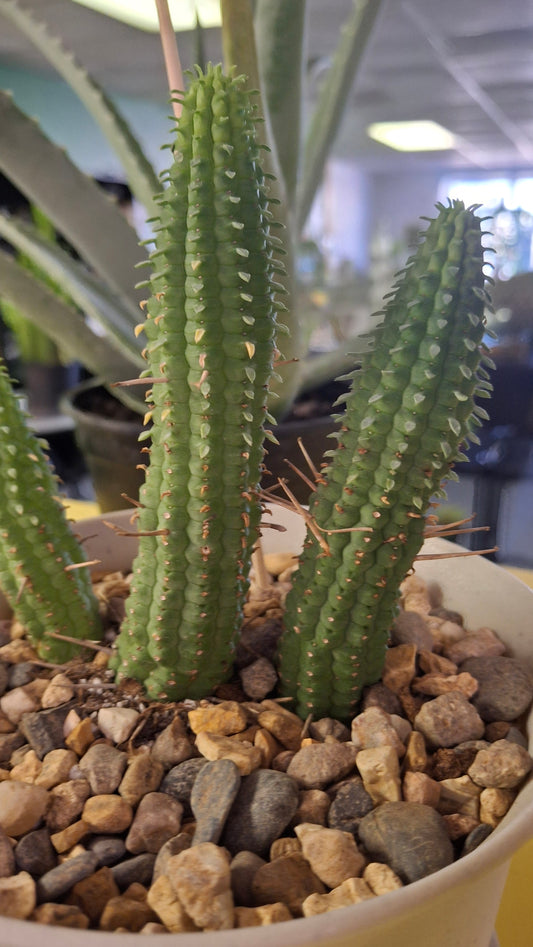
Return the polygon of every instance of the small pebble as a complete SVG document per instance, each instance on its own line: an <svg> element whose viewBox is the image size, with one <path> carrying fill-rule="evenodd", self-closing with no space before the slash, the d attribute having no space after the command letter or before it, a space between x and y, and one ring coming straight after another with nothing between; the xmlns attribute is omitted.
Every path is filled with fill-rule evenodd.
<svg viewBox="0 0 533 947"><path fill-rule="evenodd" d="M109 867L104 866L75 884L70 892L69 901L80 909L86 915L93 926L97 925L107 902L112 898L118 896L120 892L112 873Z"/></svg>
<svg viewBox="0 0 533 947"><path fill-rule="evenodd" d="M53 787L50 793L49 805L46 815L46 823L51 832L61 831L74 821L80 816L86 801L90 795L90 787L88 781L84 779L76 779L61 783Z"/></svg>
<svg viewBox="0 0 533 947"><path fill-rule="evenodd" d="M146 852L120 862L111 866L114 879L121 890L125 889L131 884L136 882L148 886L151 882L153 875L153 871L156 858L155 854Z"/></svg>
<svg viewBox="0 0 533 947"><path fill-rule="evenodd" d="M450 694L445 694L423 704L416 717L414 723L415 728L421 732L431 747L450 747L462 742L482 737L484 730L484 722L474 707L464 695L454 692Z"/></svg>
<svg viewBox="0 0 533 947"><path fill-rule="evenodd" d="M368 853L373 860L386 862L403 881L409 883L415 881L439 870L453 861L453 847L448 835L444 821L434 809L415 803L399 801L383 803L362 819L359 828L359 836Z"/></svg>
<svg viewBox="0 0 533 947"><path fill-rule="evenodd" d="M241 785L241 777L238 767L229 759L221 759L217 761L207 763L199 772L193 785L190 802L191 808L196 821L196 827L193 839L193 844L198 844L202 842L212 842L216 844L220 838L229 812Z"/></svg>
<svg viewBox="0 0 533 947"><path fill-rule="evenodd" d="M223 736L205 731L200 731L196 739L196 745L199 752L208 760L213 761L223 759L231 760L237 767L241 775L247 775L260 767L262 758L260 749L248 743L243 743L231 737Z"/></svg>
<svg viewBox="0 0 533 947"><path fill-rule="evenodd" d="M34 880L27 872L23 871L9 877L0 877L0 917L4 916L23 920L29 917L35 907L36 901L36 889Z"/></svg>
<svg viewBox="0 0 533 947"><path fill-rule="evenodd" d="M69 711L69 705L62 705L61 707L25 714L20 723L19 728L32 748L41 760L49 752L54 749L63 748L63 729L64 721Z"/></svg>
<svg viewBox="0 0 533 947"><path fill-rule="evenodd" d="M232 807L220 842L232 855L244 849L262 856L266 855L273 841L280 836L293 817L298 807L299 797L297 784L287 775L270 770L258 770L242 780L240 787Z"/></svg>
<svg viewBox="0 0 533 947"><path fill-rule="evenodd" d="M184 814L188 816L191 812L190 805L190 799L193 785L200 769L208 763L204 758L192 758L172 767L161 782L160 790L171 795L183 804L184 808Z"/></svg>
<svg viewBox="0 0 533 947"><path fill-rule="evenodd" d="M72 700L74 696L75 692L72 682L65 673L55 674L48 684L41 698L41 705L43 709L46 709L59 706Z"/></svg>
<svg viewBox="0 0 533 947"><path fill-rule="evenodd" d="M499 740L478 752L468 771L469 776L478 786L502 789L512 789L518 786L525 778L533 766L533 761L528 752L522 747L507 740Z"/></svg>
<svg viewBox="0 0 533 947"><path fill-rule="evenodd" d="M252 663L241 669L240 674L241 683L245 694L254 700L261 700L267 696L274 688L278 680L278 676L275 668L271 661L264 657L260 657Z"/></svg>
<svg viewBox="0 0 533 947"><path fill-rule="evenodd" d="M18 838L36 827L46 812L48 801L48 793L44 788L31 785L27 783L10 780L0 782L0 825L8 836Z"/></svg>
<svg viewBox="0 0 533 947"><path fill-rule="evenodd" d="M12 844L8 835L1 827L0 830L0 878L9 877L15 873L16 867L15 857Z"/></svg>
<svg viewBox="0 0 533 947"><path fill-rule="evenodd" d="M331 891L323 894L312 894L304 900L302 907L302 912L305 917L310 917L314 916L371 899L375 896L366 881L362 878L353 877L348 879Z"/></svg>
<svg viewBox="0 0 533 947"><path fill-rule="evenodd" d="M373 809L373 801L366 789L360 776L356 776L341 783L338 788L334 787L335 794L328 813L328 827L350 832L356 837L361 818Z"/></svg>
<svg viewBox="0 0 533 947"><path fill-rule="evenodd" d="M44 827L25 834L17 843L14 850L14 855L18 871L26 871L34 877L39 877L54 868L58 862L57 854L52 844L49 831Z"/></svg>
<svg viewBox="0 0 533 947"><path fill-rule="evenodd" d="M461 664L461 670L470 673L479 683L478 691L472 701L482 719L488 722L497 720L510 721L519 717L527 708L533 698L533 673L520 661L511 657L495 656L469 658Z"/></svg>
<svg viewBox="0 0 533 947"><path fill-rule="evenodd" d="M118 834L128 829L133 819L133 809L122 797L112 794L98 794L88 798L82 811L82 818L91 833Z"/></svg>
<svg viewBox="0 0 533 947"><path fill-rule="evenodd" d="M32 921L50 926L65 927L80 930L84 930L88 928L90 922L88 917L80 909L80 908L70 904L63 904L45 903L36 907L29 919Z"/></svg>
<svg viewBox="0 0 533 947"><path fill-rule="evenodd" d="M313 872L307 860L300 853L294 853L265 864L256 871L252 883L252 892L256 906L284 901L293 916L297 917L303 915L303 903L311 894L325 894L326 890L323 884Z"/></svg>
<svg viewBox="0 0 533 947"><path fill-rule="evenodd" d="M223 736L231 735L246 729L248 722L246 712L242 705L234 701L223 701L219 704L208 704L189 711L188 718L190 728L196 735L206 731L212 734Z"/></svg>
<svg viewBox="0 0 533 947"><path fill-rule="evenodd" d="M330 784L344 778L354 771L355 767L356 748L344 743L324 743L305 746L296 753L289 764L287 772L301 787L322 789Z"/></svg>
<svg viewBox="0 0 533 947"><path fill-rule="evenodd" d="M186 728L180 716L176 714L171 723L157 735L150 754L151 759L161 764L164 769L168 769L192 757L194 753L194 748L188 736Z"/></svg>
<svg viewBox="0 0 533 947"><path fill-rule="evenodd" d="M99 729L103 735L111 740L116 745L121 744L127 741L133 732L139 720L140 716L139 712L131 708L125 707L104 707L99 710L97 717L97 724Z"/></svg>
<svg viewBox="0 0 533 947"><path fill-rule="evenodd" d="M141 799L130 827L125 842L127 850L133 854L139 854L143 852L150 852L157 854L163 844L179 833L183 812L183 806L175 799L167 794L158 792L149 792Z"/></svg>
<svg viewBox="0 0 533 947"><path fill-rule="evenodd" d="M329 888L335 888L350 877L360 877L366 863L366 858L358 849L353 836L349 833L337 829L325 828L307 823L295 826L295 832L301 843L302 853L309 863L316 876Z"/></svg>
<svg viewBox="0 0 533 947"><path fill-rule="evenodd" d="M118 794L132 806L136 806L147 793L157 791L164 776L164 765L158 760L153 758L152 753L140 751L129 759L127 767L118 786Z"/></svg>
<svg viewBox="0 0 533 947"><path fill-rule="evenodd" d="M84 853L70 858L55 867L41 876L36 883L37 899L39 903L52 901L56 901L78 882L92 874L98 867L97 856L91 852Z"/></svg>
<svg viewBox="0 0 533 947"><path fill-rule="evenodd" d="M187 849L169 859L167 875L176 894L188 915L199 928L206 930L223 930L233 927L233 899L230 883L230 861L227 852L212 843L206 842Z"/></svg>
<svg viewBox="0 0 533 947"><path fill-rule="evenodd" d="M93 743L79 762L79 768L89 783L93 794L100 795L113 793L119 785L127 765L127 754L113 746L103 743Z"/></svg>
<svg viewBox="0 0 533 947"><path fill-rule="evenodd" d="M126 854L126 848L123 840L113 836L95 836L91 837L87 844L88 849L97 856L99 865L108 867L117 864Z"/></svg>
<svg viewBox="0 0 533 947"><path fill-rule="evenodd" d="M251 907L255 904L252 889L252 884L255 874L260 867L266 864L265 860L255 853L250 851L242 850L235 855L231 861L230 865L231 877L231 884L235 905Z"/></svg>

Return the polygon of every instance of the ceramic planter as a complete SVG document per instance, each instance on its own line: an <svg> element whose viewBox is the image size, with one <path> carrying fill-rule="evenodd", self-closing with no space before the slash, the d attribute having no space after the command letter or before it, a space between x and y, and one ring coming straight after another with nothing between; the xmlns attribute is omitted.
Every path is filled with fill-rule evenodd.
<svg viewBox="0 0 533 947"><path fill-rule="evenodd" d="M363 903L309 919L295 920L269 927L188 934L143 935L139 942L144 947L245 947L252 942L255 947L269 947L273 941L280 947L408 947L421 943L428 947L489 947L511 857L533 834L533 781L531 777L501 824L478 849L446 868L402 889ZM464 613L469 628L487 624L497 631L515 657L533 666L533 642L531 637L532 591L497 565L480 558L421 562L416 570L427 579L438 581L450 607ZM71 947L74 939L79 947L131 947L138 935L37 926L29 922L0 918L0 947L25 947L35 939L43 947ZM93 519L78 524L79 533L89 537L86 546L89 557L99 557L106 568L127 568L135 545L135 540L120 538ZM289 529L284 534L265 529L265 549L297 550L304 536L300 517L275 509L276 522L284 522ZM431 540L426 551L436 552L451 548L445 540ZM533 719L531 714L528 724L531 752L533 748ZM115 514L123 524L129 520L129 512Z"/></svg>

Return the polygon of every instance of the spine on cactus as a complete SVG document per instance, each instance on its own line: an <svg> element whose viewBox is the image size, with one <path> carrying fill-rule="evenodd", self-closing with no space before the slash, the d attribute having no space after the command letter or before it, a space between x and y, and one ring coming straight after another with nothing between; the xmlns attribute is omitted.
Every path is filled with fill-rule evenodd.
<svg viewBox="0 0 533 947"><path fill-rule="evenodd" d="M294 697L299 713L347 718L354 713L363 687L379 679L401 584L422 544L426 514L443 481L453 476L453 462L462 457L460 445L477 438L472 428L488 415L474 400L476 396L488 397L491 389L485 365L491 365L483 343L485 295L481 220L459 201L441 207L388 297L370 354L354 374L338 443L311 504L312 517L327 537L329 555L321 554L314 537L309 533L301 562L286 603L285 630L281 643L280 662L283 694Z"/></svg>
<svg viewBox="0 0 533 947"><path fill-rule="evenodd" d="M63 506L57 496L57 481L49 465L41 443L30 430L4 365L0 364L0 561L0 586L16 617L25 627L31 642L42 659L52 662L62 662L80 654L80 646L48 636L54 632L82 639L97 640L102 636L97 601L93 593L89 569L83 565L85 556L68 523Z"/></svg>
<svg viewBox="0 0 533 947"><path fill-rule="evenodd" d="M147 338L147 375L154 379L148 413L152 443L137 522L140 535L140 550L133 567L132 589L113 664L119 676L141 679L149 696L166 699L203 696L224 679L231 669L233 641L241 623L252 549L257 537L261 508L257 493L262 467L267 392L274 356L276 271L264 179L258 160L253 108L239 78L226 77L219 66L209 66L205 74L199 70L184 96L167 188L160 200L161 210L152 262L155 266L143 329Z"/></svg>

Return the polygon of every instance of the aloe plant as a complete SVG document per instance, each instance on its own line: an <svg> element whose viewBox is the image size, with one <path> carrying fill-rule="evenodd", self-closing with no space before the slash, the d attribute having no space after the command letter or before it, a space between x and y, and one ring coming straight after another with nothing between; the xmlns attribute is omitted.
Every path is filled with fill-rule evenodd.
<svg viewBox="0 0 533 947"><path fill-rule="evenodd" d="M0 236L30 257L68 290L74 305L61 300L56 310L54 294L46 293L38 280L18 271L9 255L0 250L0 284L2 297L48 333L55 342L68 338L68 354L110 384L136 375L141 365L141 341L137 343L131 331L137 322L140 297L134 290L133 267L144 258L134 233L118 209L73 164L65 153L47 140L35 123L22 114L10 96L0 91L0 169L34 203L41 207L89 266L90 272L60 251L44 253L34 228L20 227L0 214ZM228 72L230 66L252 77L252 85L261 90L258 106L266 121L263 139L274 155L266 170L275 169L283 202L271 210L285 225L282 238L285 243L290 334L283 346L285 359L270 407L278 416L284 413L311 375L316 380L320 371L329 378L350 365L346 353L354 349L350 343L321 362L306 360L309 335L292 289L294 249L350 95L350 91L382 0L354 0L303 145L300 131L305 93L303 58L306 11L304 0L257 0L253 24L250 0L222 0L223 23L222 36ZM41 22L15 0L0 0L0 14L22 31L67 81L104 133L122 163L131 190L152 217L160 184L135 135L103 90ZM141 412L144 399L133 388L114 389L117 396ZM101 323L109 350L104 355L102 338L85 324L79 310Z"/></svg>

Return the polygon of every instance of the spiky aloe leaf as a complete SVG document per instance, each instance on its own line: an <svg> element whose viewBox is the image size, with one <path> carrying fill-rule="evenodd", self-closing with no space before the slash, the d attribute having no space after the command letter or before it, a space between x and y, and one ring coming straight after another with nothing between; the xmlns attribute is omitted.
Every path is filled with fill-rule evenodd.
<svg viewBox="0 0 533 947"><path fill-rule="evenodd" d="M85 562L84 553L69 527L63 507L56 497L56 482L40 443L28 428L4 366L0 365L0 585L16 616L26 628L31 641L43 660L63 662L80 653L80 647L46 636L51 631L83 639L99 639L101 632L97 601L92 590L90 574L87 566L75 567Z"/></svg>
<svg viewBox="0 0 533 947"><path fill-rule="evenodd" d="M34 17L29 10L23 8L13 0L0 0L0 14L17 26L40 51L70 86L93 118L117 155L124 168L131 191L145 207L149 217L154 211L154 197L161 189L157 174L143 152L137 139L126 121L102 88L63 46L59 39L51 35L45 25Z"/></svg>
<svg viewBox="0 0 533 947"><path fill-rule="evenodd" d="M178 124L175 157L161 207L146 323L148 373L157 379L152 391L152 448L139 512L140 550L133 568L132 589L114 663L120 675L141 679L149 695L162 698L203 696L227 675L231 667L233 639L240 625L252 548L257 536L261 508L256 494L261 474L267 391L272 365L275 329L274 272L267 203L254 132L254 112L240 79L227 78L219 67L210 67L193 80L183 100L183 114Z"/></svg>
<svg viewBox="0 0 533 947"><path fill-rule="evenodd" d="M63 151L49 140L36 123L18 108L9 94L0 89L0 168L31 202L39 206L50 219L59 233L69 241L83 259L121 300L134 305L140 300L132 288L134 268L144 254L139 248L137 235L124 216L95 182L77 168Z"/></svg>
<svg viewBox="0 0 533 947"><path fill-rule="evenodd" d="M483 344L485 304L481 221L458 200L447 207L440 206L437 218L431 221L420 246L407 265L385 307L382 325L377 329L374 348L354 375L338 446L310 507L314 518L327 535L330 555L321 555L315 539L310 535L286 607L286 630L281 643L282 692L295 698L300 712L346 718L353 712L364 686L380 678L387 639L396 606L399 587L421 546L428 505L449 472L479 413L474 400L477 389L486 387L482 362L486 357Z"/></svg>

